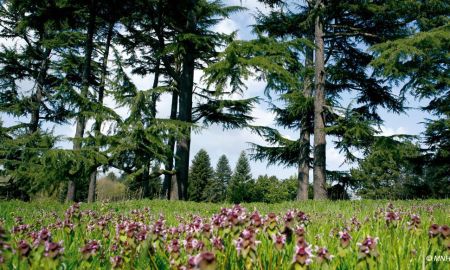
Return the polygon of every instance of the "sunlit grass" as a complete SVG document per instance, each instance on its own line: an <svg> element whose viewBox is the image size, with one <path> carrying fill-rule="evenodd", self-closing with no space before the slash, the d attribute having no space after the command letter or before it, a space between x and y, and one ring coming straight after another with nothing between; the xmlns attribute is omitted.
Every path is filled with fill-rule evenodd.
<svg viewBox="0 0 450 270"><path fill-rule="evenodd" d="M0 267L25 269L46 267L55 268L82 268L86 269L105 268L144 269L344 269L448 269L449 263L432 259L428 261L426 256L434 255L450 256L450 239L448 226L450 219L450 200L404 201L343 201L339 202L325 201L289 202L277 204L243 204L242 208L218 204L140 200L102 204L81 204L79 208L49 201L41 201L30 203L15 201L0 203L0 216L5 232L0 238L4 243L1 255L4 261ZM47 228L51 236L44 239L39 238L47 232L43 228ZM351 237L346 244L342 235L346 233ZM437 228L429 230L432 224L438 224Z"/></svg>

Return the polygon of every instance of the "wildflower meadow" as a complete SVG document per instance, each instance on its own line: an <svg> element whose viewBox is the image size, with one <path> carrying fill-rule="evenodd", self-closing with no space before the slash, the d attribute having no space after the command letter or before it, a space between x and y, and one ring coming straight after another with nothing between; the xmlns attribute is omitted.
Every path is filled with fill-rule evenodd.
<svg viewBox="0 0 450 270"><path fill-rule="evenodd" d="M449 200L421 201L345 201L341 202L313 201L298 203L229 205L199 203L142 200L116 203L78 204L66 205L43 202L29 203L14 201L0 203L0 269L200 269L204 270L221 269L430 269L448 269L450 252Z"/></svg>

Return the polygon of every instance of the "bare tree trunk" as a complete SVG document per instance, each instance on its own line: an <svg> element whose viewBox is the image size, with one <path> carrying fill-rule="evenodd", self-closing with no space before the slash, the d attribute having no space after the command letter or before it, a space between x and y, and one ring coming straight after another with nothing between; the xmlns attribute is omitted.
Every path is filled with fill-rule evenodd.
<svg viewBox="0 0 450 270"><path fill-rule="evenodd" d="M179 190L178 185L177 176L175 173L170 179L170 187L169 199L172 200L179 200Z"/></svg>
<svg viewBox="0 0 450 270"><path fill-rule="evenodd" d="M164 188L166 193L167 199L172 200L179 200L178 194L178 190L176 186L177 181L176 180L176 175L165 174L164 179ZM170 138L168 143L169 151L170 151L165 165L165 169L170 171L173 170L173 162L175 147L175 138ZM178 105L178 94L175 90L172 94L172 99L170 119L174 121L177 117Z"/></svg>
<svg viewBox="0 0 450 270"><path fill-rule="evenodd" d="M145 163L144 166L144 170L142 178L142 184L143 198L149 198L151 194L150 185L149 180L150 182L151 165L152 161L150 157L149 158ZM156 93L152 93L151 108L150 107L151 113L151 118L156 118L156 114L157 110L156 111L157 100L159 95ZM159 70L160 61L158 60L156 65L154 79L152 89L153 89L157 88L159 83L160 69ZM149 123L143 123L148 127Z"/></svg>
<svg viewBox="0 0 450 270"><path fill-rule="evenodd" d="M192 123L192 108L193 84L195 64L195 44L189 40L183 42L185 52L183 55L182 70L180 78L179 105L179 120L188 123ZM189 167L190 144L191 134L191 129L189 126L185 131L184 137L177 142L177 158L175 164L177 175L177 182L179 197L178 199L187 200L188 175ZM186 33L193 33L196 26L196 19L195 12L196 0L187 0L188 8L186 26Z"/></svg>
<svg viewBox="0 0 450 270"><path fill-rule="evenodd" d="M325 106L325 77L324 54L324 42L323 23L321 19L318 15L315 21L315 88L314 111L314 165L313 169L314 195L314 199L320 200L328 198L325 185L326 181L326 144L325 121L324 104ZM323 4L322 0L316 0L316 8L321 8Z"/></svg>
<svg viewBox="0 0 450 270"><path fill-rule="evenodd" d="M113 34L113 30L115 23L111 21L108 28L107 36L105 44L105 48L102 65L101 69L101 73L100 84L98 94L98 103L103 104L104 95L107 71L109 52L110 47ZM93 171L90 176L89 188L88 193L88 203L95 202L96 198L96 193L97 171L97 166ZM102 119L97 118L94 127L95 137L99 136L101 132ZM97 147L97 151L99 150Z"/></svg>
<svg viewBox="0 0 450 270"><path fill-rule="evenodd" d="M157 101L159 97L159 94L155 92L153 92L151 96L152 96L151 113L152 118L156 118L157 108L156 110L157 105ZM158 59L155 68L154 81L152 87L152 89L156 89L157 88L159 84L160 70L160 59Z"/></svg>
<svg viewBox="0 0 450 270"><path fill-rule="evenodd" d="M302 116L300 133L301 143L304 148L299 157L298 178L297 200L308 200L309 173L310 165L310 131L311 127L310 123L311 119L311 115L309 114ZM312 81L308 74L305 75L303 93L306 98L310 98L312 94ZM305 68L308 70L313 67L313 61L314 53L312 48L307 48L305 58Z"/></svg>
<svg viewBox="0 0 450 270"><path fill-rule="evenodd" d="M91 4L89 18L88 28L85 47L85 55L83 71L82 78L82 87L80 95L85 98L87 98L89 90L89 79L91 72L91 66L93 47L93 43L95 28L95 23L96 17L95 8L93 4ZM76 129L73 145L73 150L81 150L82 146L81 138L83 138L84 132L86 125L86 118L82 114L83 108L80 108L79 114L77 118ZM74 201L75 197L76 187L74 181L69 181L67 194L66 201Z"/></svg>

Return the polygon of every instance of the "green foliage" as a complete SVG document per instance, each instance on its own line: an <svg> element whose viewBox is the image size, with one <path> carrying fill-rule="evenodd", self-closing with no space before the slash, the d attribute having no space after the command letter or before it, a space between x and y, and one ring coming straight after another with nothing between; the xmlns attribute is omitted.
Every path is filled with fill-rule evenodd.
<svg viewBox="0 0 450 270"><path fill-rule="evenodd" d="M224 92L228 85L231 87L232 92L242 92L245 88L244 81L251 76L255 76L260 79L270 77L273 81L277 81L292 87L298 86L298 80L285 68L297 61L289 50L304 47L307 42L303 39L281 42L269 37L259 36L259 39L248 41L235 41L229 44L225 50L219 56L219 61L210 65L204 70L205 74L204 79L208 86L214 86L217 92Z"/></svg>
<svg viewBox="0 0 450 270"><path fill-rule="evenodd" d="M251 171L248 159L244 151L242 151L237 162L227 190L227 198L230 202L235 203L248 202L252 201L253 197L251 191L253 184L254 186L254 181L252 178Z"/></svg>
<svg viewBox="0 0 450 270"><path fill-rule="evenodd" d="M169 202L165 200L136 200L123 202L80 204L79 208L46 200L29 203L17 201L0 202L0 217L2 221L2 240L5 247L2 251L3 260L1 267L6 269L66 268L98 269L113 268L114 256L120 256L123 269L152 269L165 270L172 269L174 262L186 267L192 252L181 243L175 255L167 247L171 247L173 238L181 242L195 239L204 243L203 250L192 249L195 255L208 251L214 253L215 270L265 269L292 270L293 260L299 238L294 232L278 250L270 234L287 234L286 225L292 230L303 223L304 229L301 243L307 243L312 246L325 247L330 255L335 256L330 260L321 260L317 250L312 249L311 263L306 267L312 270L325 269L377 269L381 270L400 269L446 269L447 261L437 261L447 255L448 237L445 233L450 203L448 199L442 200L396 201L345 201L335 202L323 201L289 202L273 204L259 203L242 204L242 208L226 209L238 216L240 221L223 228L214 226L211 231L212 237L220 237L225 249L215 249L209 233L190 233L188 228L198 226L200 218L204 221L221 215L221 208L231 205L188 202ZM260 230L255 230L254 235L258 242L253 251L254 242L249 243L255 259L248 260L252 255L239 253L235 243L248 226L250 217L256 211L266 220L270 212L275 216L274 221L261 224ZM25 250L22 240L31 245L33 240L28 233L18 232L19 223L29 225L29 232L37 233L45 228L51 233L46 242L60 243L65 250L53 258L46 254L42 243L38 243L27 253L17 252ZM360 246L369 235L376 239L370 246L373 256L365 257ZM347 233L351 236L346 247L341 244L339 233L344 227L348 227ZM100 245L83 252L88 243L95 239ZM288 223L284 220L288 213L294 214L293 220ZM59 220L65 220L67 225L62 228L58 228ZM170 228L180 228L176 236L170 233ZM156 231L145 228L149 225L165 230ZM432 230L431 224L438 224L437 229ZM297 215L308 218L300 221ZM100 223L104 226L91 226Z"/></svg>
<svg viewBox="0 0 450 270"><path fill-rule="evenodd" d="M234 129L247 127L249 122L253 121L255 119L250 114L254 104L258 101L258 98L253 98L237 100L234 100L218 98L219 99L211 99L207 102L200 104L193 109L193 121L198 123L201 119L206 127L213 124L222 125L226 129Z"/></svg>
<svg viewBox="0 0 450 270"><path fill-rule="evenodd" d="M269 143L277 146L265 146L252 143L253 151L251 157L255 160L266 160L268 163L268 165L273 165L294 166L298 165L299 159L299 153L303 153L305 150L305 148L309 149L310 145L306 145L300 140L293 140L289 139L284 136L277 130L273 128L267 127L255 126L251 128L258 134L264 136L264 139Z"/></svg>
<svg viewBox="0 0 450 270"><path fill-rule="evenodd" d="M429 196L429 189L417 169L415 163L420 155L420 150L418 146L409 140L400 140L394 137L377 137L376 141L370 149L368 155L359 163L359 167L351 170L351 176L357 181L359 181L360 188L357 193L364 198L387 198L394 199L418 197L425 197Z"/></svg>
<svg viewBox="0 0 450 270"><path fill-rule="evenodd" d="M263 175L257 178L251 191L253 196L253 202L276 203L287 201L291 201L295 200L296 194L296 179L293 181L289 179L281 181L274 176Z"/></svg>
<svg viewBox="0 0 450 270"><path fill-rule="evenodd" d="M450 179L449 163L450 135L450 92L449 67L450 27L448 15L450 10L450 5L444 1L429 1L423 2L417 1L418 8L412 14L411 21L417 25L416 31L403 38L378 44L372 47L377 57L372 62L376 72L386 77L393 83L402 85L402 91L411 93L415 96L428 99L430 103L422 109L431 113L434 117L425 121L426 128L423 142L426 147L425 152L420 162L420 166L424 167L424 177L430 190L430 196L439 197L448 197L450 193L449 187Z"/></svg>
<svg viewBox="0 0 450 270"><path fill-rule="evenodd" d="M188 198L189 200L198 202L203 201L208 201L212 200L207 191L206 192L207 186L212 184L214 180L214 171L210 163L210 158L208 154L205 150L201 149L195 156L192 162L192 165L190 169L189 178L190 179L188 187Z"/></svg>
<svg viewBox="0 0 450 270"><path fill-rule="evenodd" d="M450 83L450 80L448 75L449 65L448 59L450 55L448 49L450 46L450 23L430 30L425 32L419 32L415 34L404 38L386 42L371 47L377 54L377 58L372 61L372 65L382 74L395 82L404 82L403 91L411 90L415 94L421 97L432 97L437 93L447 90Z"/></svg>
<svg viewBox="0 0 450 270"><path fill-rule="evenodd" d="M305 166L312 164L308 137L313 133L313 99L310 95L313 89L313 23L319 15L324 26L325 51L326 133L333 136L333 143L348 163L357 162L359 167L351 172L328 172L327 179L330 198L348 198L348 191L359 189L363 197L445 197L450 195L450 132L449 51L450 45L449 4L445 1L430 0L344 1L324 1L321 7L308 1L292 5L286 1L260 0L271 8L267 13L256 13L255 40L235 40L236 34L215 33L214 28L224 19L245 9L239 6L228 6L222 0L168 1L145 0L129 1L4 0L0 6L0 115L18 123L0 127L0 178L8 180L9 197L28 199L39 193L51 195L63 192L62 186L69 181L75 183L77 200L85 200L90 174L101 166L104 171L114 168L120 170L127 188L133 193L153 198L162 196L160 175L187 175L189 154L182 146L175 158L171 141L189 141L190 132L198 127L249 128L264 138L269 145L253 145L252 159L268 161L268 165ZM206 160L203 169L196 169L189 192L193 200L245 202L250 201L276 202L295 198L296 178L280 181L273 177L262 176L253 182L248 161L243 153L232 177L226 158L220 158L215 175ZM378 109L401 113L407 93L430 102L423 109L433 116L425 120L426 129L419 147L407 140L377 137L377 127L383 123ZM265 94L275 117L276 128L252 126L252 109L263 97L236 99L246 89L245 81L253 77L266 82ZM172 119L157 118L159 97L166 92L174 95ZM72 124L74 119L81 127L73 138L61 138L55 132L56 128ZM154 77L151 89L140 89L132 82L131 74ZM299 138L287 139L277 127L298 131ZM193 71L202 71L204 87L194 84ZM175 162L178 172L161 170L161 164ZM78 150L59 149L55 146L73 142ZM353 96L350 106L341 105L341 97ZM112 99L117 109L103 105L104 98ZM187 180L179 178L184 195ZM89 131L84 128L93 120L95 124ZM396 85L402 87L399 95L393 90ZM108 58L107 47L114 51Z"/></svg>
<svg viewBox="0 0 450 270"><path fill-rule="evenodd" d="M230 182L231 181L232 171L230 167L229 162L226 155L220 156L214 173L214 177L211 180L207 185L204 192L206 197L206 201L211 202L222 202L226 200L227 193L227 189Z"/></svg>
<svg viewBox="0 0 450 270"><path fill-rule="evenodd" d="M359 160L355 153L358 152L361 154L366 154L369 148L377 138L375 137L379 132L375 127L376 122L366 117L362 114L350 106L346 108L340 111L338 108L334 108L332 125L326 129L328 134L336 136L337 138L334 143L339 152L345 156L345 162L351 163Z"/></svg>
<svg viewBox="0 0 450 270"><path fill-rule="evenodd" d="M107 158L93 149L88 148L76 151L57 149L54 146L58 139L47 133L41 132L36 132L32 134L18 132L12 137L4 132L9 129L1 127L2 133L0 137L1 146L0 149L0 160L3 165L0 172L1 175L9 177L9 188L12 193L17 192L19 197L26 199L39 192L47 190L50 194L58 192L62 182L63 184L70 180L74 181L80 188L87 185L79 180L88 176L93 167L103 164L107 164ZM84 198L83 191L86 192L86 188L81 188L77 198L81 199Z"/></svg>

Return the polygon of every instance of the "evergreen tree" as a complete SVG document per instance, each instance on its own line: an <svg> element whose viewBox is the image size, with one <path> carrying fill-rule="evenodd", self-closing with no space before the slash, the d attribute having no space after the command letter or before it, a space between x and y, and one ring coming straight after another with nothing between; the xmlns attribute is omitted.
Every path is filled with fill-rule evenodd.
<svg viewBox="0 0 450 270"><path fill-rule="evenodd" d="M110 165L124 171L127 175L127 182L133 192L140 193L146 198L152 196L150 184L150 178L154 179L163 174L174 172L159 169L159 163L165 162L169 150L165 142L169 140L178 138L181 134L180 130L186 128L185 124L177 121L155 118L153 114L152 94L159 89L152 88L145 90L140 90L131 81L128 75L125 73L121 58L116 54L117 61L114 70L115 75L112 88L115 99L119 106L129 110L129 114L125 118L118 121L115 132L108 141L110 160ZM153 161L153 170L150 169L151 161Z"/></svg>
<svg viewBox="0 0 450 270"><path fill-rule="evenodd" d="M83 12L86 16L85 20L86 26L86 30L84 44L84 55L81 79L81 87L79 96L83 101L80 105L77 113L76 122L76 128L73 140L73 150L77 151L81 151L82 147L82 140L84 136L87 120L86 114L87 100L89 100L89 91L92 84L91 78L92 74L92 66L94 50L94 40L98 25L96 24L98 8L96 1L81 1L79 4L78 11ZM76 183L73 181L69 181L68 184L66 201L74 201L76 198ZM87 179L80 179L82 186L86 185Z"/></svg>
<svg viewBox="0 0 450 270"><path fill-rule="evenodd" d="M57 67L51 58L59 55L58 51L67 44L66 24L71 24L71 19L64 16L71 10L60 6L54 1L3 1L0 5L0 37L15 44L11 46L2 44L0 51L0 83L1 87L0 98L0 107L1 111L10 115L27 119L28 123L21 124L16 128L26 128L29 134L37 132L43 123L67 123L67 119L70 115L71 102L63 98L59 92L60 86L64 81L58 74ZM31 83L32 87L27 86L27 80Z"/></svg>
<svg viewBox="0 0 450 270"><path fill-rule="evenodd" d="M307 98L301 103L294 103L297 99L283 99L288 102L285 108L276 108L278 124L290 128L300 128L301 139L294 141L285 139L275 130L263 129L261 133L273 147L255 146L257 159L268 159L270 163L276 163L299 166L299 198L305 198L303 185L306 186L307 172L304 161L309 161L307 132L314 129L314 158L313 162L314 192L316 199L326 199L326 134L336 136L335 144L347 154L348 161L355 158L348 149L364 146L361 142L367 138L358 136L362 134L373 133L371 126L383 123L377 112L378 107L383 107L394 112L403 112L402 99L395 96L389 87L384 86L384 81L371 72L369 64L374 54L365 48L381 41L404 36L408 31L408 25L398 15L405 12L402 5L395 5L389 1L374 2L356 1L306 1L293 8L282 1L261 1L273 5L279 5L283 7L266 15L259 14L256 29L280 40L292 39L301 37L314 41L314 78L307 76L311 72L307 63L309 50L297 51L296 57L300 60L304 59L306 68L303 72L294 73L304 84L303 94L306 98L309 92L306 86L312 82L314 86L314 97L313 106L314 120L312 126L302 108L309 108ZM327 128L335 126L337 120L341 126L346 119L359 118L364 125L353 126L353 130L358 126L358 132L353 132L353 139L343 138L350 134L332 133ZM342 92L350 92L355 94L354 106L345 118L340 116L341 105L337 102ZM271 90L295 93L295 88L279 81L268 85ZM303 112L295 116L299 111Z"/></svg>
<svg viewBox="0 0 450 270"><path fill-rule="evenodd" d="M325 69L325 58L324 35L324 22L322 12L324 4L322 0L316 0L315 5L318 14L315 19L314 29L315 50L314 73L314 151L313 174L314 199L327 199L326 188L326 137L325 124L326 120L325 107L326 102L325 101L325 80L326 76Z"/></svg>
<svg viewBox="0 0 450 270"><path fill-rule="evenodd" d="M414 164L420 157L420 148L409 140L400 138L390 137L379 137L370 149L369 153L364 159L359 162L359 166L351 170L351 175L357 182L359 187L357 193L364 198L375 199L385 198L394 199L423 198L430 195L430 189L425 182L421 174L421 170Z"/></svg>
<svg viewBox="0 0 450 270"><path fill-rule="evenodd" d="M127 51L130 55L128 62L136 74L159 73L167 78L170 88L165 89L172 92L172 99L171 120L178 119L188 125L181 129L185 136L176 140L168 140L169 150L165 164L166 170L171 171L175 167L176 175L165 174L165 192L170 199L187 199L187 192L190 140L191 128L196 124L210 125L216 123L223 124L225 128L240 127L251 118L247 115L255 99L238 101L226 99L227 94L198 87L194 88L193 74L196 69L205 67L216 60L218 47L225 46L234 36L212 32L211 27L234 12L243 8L233 6L227 7L220 1L162 1L148 1L138 2L138 14L124 24L129 32L121 38L121 42L127 46ZM199 99L198 105L193 103L194 97Z"/></svg>
<svg viewBox="0 0 450 270"><path fill-rule="evenodd" d="M213 181L214 173L213 169L210 163L210 158L207 152L202 148L195 156L192 162L189 175L190 181L188 188L188 198L189 200L198 202L208 200L206 192L207 186L209 184Z"/></svg>
<svg viewBox="0 0 450 270"><path fill-rule="evenodd" d="M235 168L228 187L227 196L228 200L232 203L238 203L247 202L251 201L253 197L251 192L254 182L252 178L251 171L248 158L243 150L240 155Z"/></svg>
<svg viewBox="0 0 450 270"><path fill-rule="evenodd" d="M70 176L54 179L52 184L46 186L42 183L51 183L43 179L39 180L37 168L42 165L43 159L55 154L55 151L51 151L58 139L51 130L42 130L43 125L67 124L73 113L74 102L68 93L63 91L66 79L61 73L61 67L56 59L62 56L61 51L68 48L71 43L76 43L80 40L66 30L75 23L71 8L54 1L1 1L0 6L0 37L14 42L12 46L2 44L0 51L0 111L14 117L18 117L21 124L5 127L1 127L5 133L7 141L2 142L2 173L8 175L13 183L25 194L31 194L46 188L53 188ZM65 171L56 166L46 175L53 175Z"/></svg>
<svg viewBox="0 0 450 270"><path fill-rule="evenodd" d="M435 117L425 120L426 129L424 135L425 154L422 160L418 161L420 165L425 167L425 178L434 197L448 197L450 193L450 140L450 99L449 62L448 57L450 45L450 21L448 15L450 11L450 4L446 1L411 1L407 12L402 15L403 19L416 27L408 36L376 45L372 47L377 56L372 62L376 72L381 76L386 76L392 84L402 85L401 92L409 92L420 99L427 99L431 101L422 109L430 113Z"/></svg>
<svg viewBox="0 0 450 270"><path fill-rule="evenodd" d="M227 193L227 189L231 179L232 171L229 165L229 161L225 155L221 155L219 159L215 171L214 176L207 186L205 192L206 200L212 202L221 202L226 200Z"/></svg>

